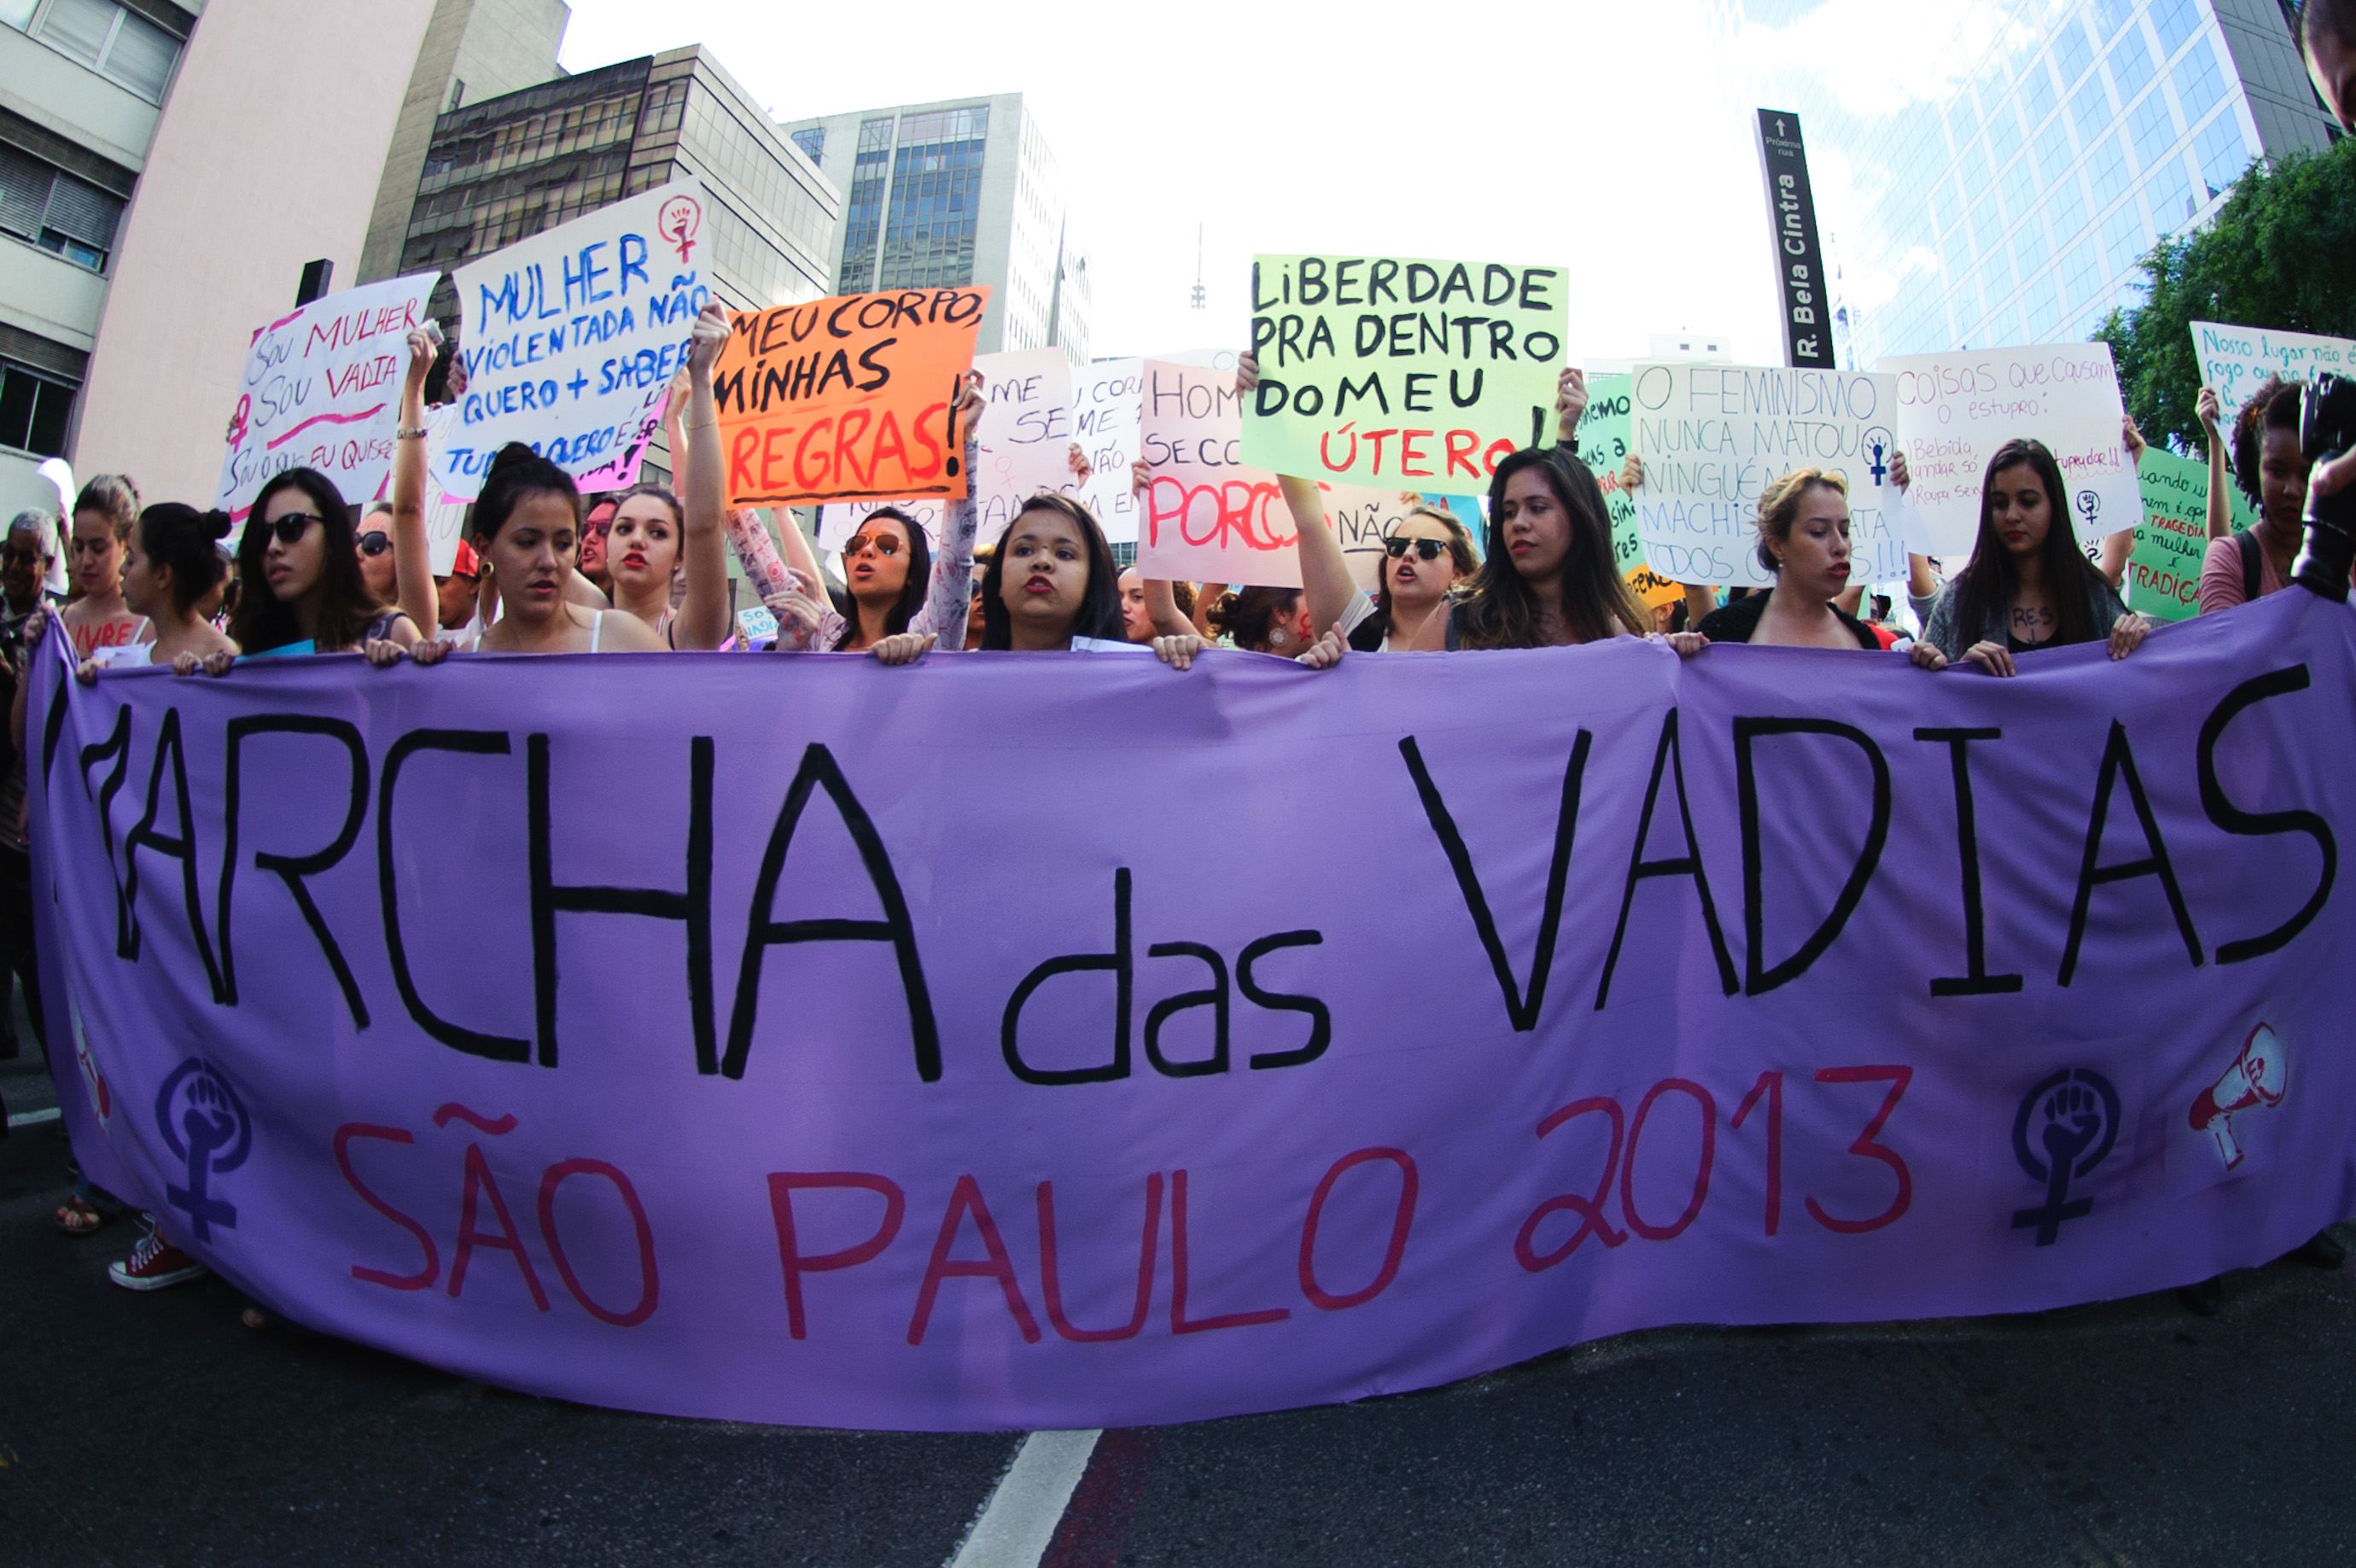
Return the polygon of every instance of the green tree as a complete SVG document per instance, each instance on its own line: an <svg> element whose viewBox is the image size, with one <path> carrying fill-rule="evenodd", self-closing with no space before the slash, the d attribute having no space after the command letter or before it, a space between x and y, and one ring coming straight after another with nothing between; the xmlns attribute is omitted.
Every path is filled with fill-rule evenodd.
<svg viewBox="0 0 2356 1568"><path fill-rule="evenodd" d="M2356 336L2356 139L2341 138L2320 154L2295 154L2271 165L2254 162L2207 228L2159 242L2140 264L2148 280L2149 298L2131 313L2114 310L2094 336L2112 345L2128 409L2149 438L2206 455L2196 410L2200 381L2190 323L2200 320L2342 336Z"/></svg>

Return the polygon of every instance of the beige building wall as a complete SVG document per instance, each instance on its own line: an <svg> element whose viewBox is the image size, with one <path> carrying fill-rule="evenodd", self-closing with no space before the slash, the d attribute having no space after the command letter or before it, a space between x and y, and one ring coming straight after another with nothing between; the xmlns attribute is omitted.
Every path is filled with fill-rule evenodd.
<svg viewBox="0 0 2356 1568"><path fill-rule="evenodd" d="M146 499L209 504L219 475L225 424L252 331L292 308L303 265L316 257L332 260L338 284L353 281L385 156L434 1L210 0L182 59L123 228L82 401L73 459L77 474L123 469L138 477ZM333 80L332 106L286 84Z"/></svg>
<svg viewBox="0 0 2356 1568"><path fill-rule="evenodd" d="M370 282L395 275L423 163L437 116L463 103L496 97L551 80L561 73L556 60L571 12L565 0L436 0L382 167L357 274L349 282Z"/></svg>

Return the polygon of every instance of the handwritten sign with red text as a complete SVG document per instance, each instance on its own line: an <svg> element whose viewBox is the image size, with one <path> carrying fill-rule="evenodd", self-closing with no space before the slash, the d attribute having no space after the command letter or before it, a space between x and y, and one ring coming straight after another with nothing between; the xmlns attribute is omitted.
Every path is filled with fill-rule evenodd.
<svg viewBox="0 0 2356 1568"><path fill-rule="evenodd" d="M714 387L731 505L750 507L916 496L963 497L969 482L951 426L950 410L961 378L973 363L976 337L991 291L987 287L911 290L841 295L733 316L734 331L714 368Z"/></svg>
<svg viewBox="0 0 2356 1568"><path fill-rule="evenodd" d="M1245 465L1242 456L1242 397L1236 391L1233 371L1148 360L1141 369L1141 449L1151 477L1138 530L1137 567L1143 577L1298 588L1301 584L1294 530L1273 473Z"/></svg>
<svg viewBox="0 0 2356 1568"><path fill-rule="evenodd" d="M270 477L297 466L316 469L330 477L348 502L364 502L380 493L389 477L402 381L407 367L406 335L425 321L424 305L436 277L430 273L380 282L323 297L255 331L238 387L215 505L241 517Z"/></svg>

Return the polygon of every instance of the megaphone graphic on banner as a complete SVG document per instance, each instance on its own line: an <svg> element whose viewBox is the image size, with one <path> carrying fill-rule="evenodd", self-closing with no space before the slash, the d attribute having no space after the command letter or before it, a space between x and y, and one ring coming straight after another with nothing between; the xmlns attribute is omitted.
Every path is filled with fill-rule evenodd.
<svg viewBox="0 0 2356 1568"><path fill-rule="evenodd" d="M2238 1112L2277 1105L2286 1091L2286 1054L2279 1038L2267 1024L2261 1022L2254 1028L2236 1057L2215 1083L2197 1098L2189 1115L2191 1128L2211 1134L2225 1168L2232 1169L2243 1160L2244 1152L2232 1132L2232 1116Z"/></svg>

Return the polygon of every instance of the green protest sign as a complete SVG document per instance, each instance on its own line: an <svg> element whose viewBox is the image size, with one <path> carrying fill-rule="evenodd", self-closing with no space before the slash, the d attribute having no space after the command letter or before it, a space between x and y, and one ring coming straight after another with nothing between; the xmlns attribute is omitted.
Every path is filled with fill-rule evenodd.
<svg viewBox="0 0 2356 1568"><path fill-rule="evenodd" d="M1637 528L1635 506L1620 481L1625 462L1633 448L1630 402L1632 377L1625 374L1599 374L1587 377L1590 401L1575 433L1576 454L1595 475L1603 493L1611 522L1615 565L1622 576L1645 566Z"/></svg>
<svg viewBox="0 0 2356 1568"><path fill-rule="evenodd" d="M1248 464L1304 477L1421 487L1451 492L1483 488L1498 462L1518 447L1553 444L1555 386L1563 359L1568 302L1560 269L1381 257L1260 256L1254 262L1252 343L1261 378L1244 415L1242 457Z"/></svg>
<svg viewBox="0 0 2356 1568"><path fill-rule="evenodd" d="M2209 474L2207 464L2154 448L2147 449L2138 466L2139 484L2146 518L2136 528L2127 572L2128 603L2137 613L2155 620L2178 621L2198 613L2197 585L2209 540L2207 517ZM2254 527L2256 516L2236 486L2229 491L2233 528Z"/></svg>

